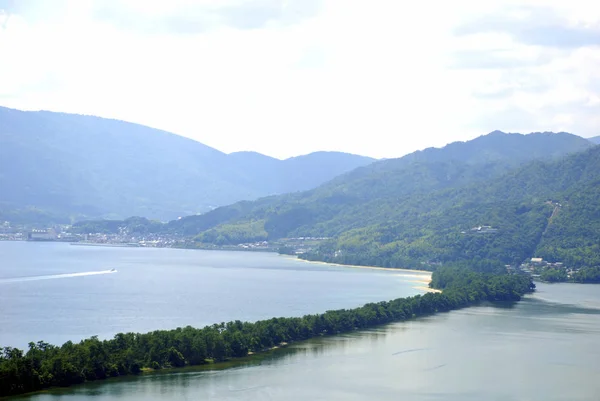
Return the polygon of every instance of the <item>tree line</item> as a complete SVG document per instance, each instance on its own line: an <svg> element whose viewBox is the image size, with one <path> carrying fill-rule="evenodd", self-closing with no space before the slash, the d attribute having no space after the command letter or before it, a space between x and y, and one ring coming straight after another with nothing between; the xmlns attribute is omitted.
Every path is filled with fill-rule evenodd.
<svg viewBox="0 0 600 401"><path fill-rule="evenodd" d="M325 335L331 335L465 307L483 301L516 301L535 288L529 277L522 275L500 275L477 272L459 267L444 267L433 273L431 286L444 291L374 303L370 303L358 308L328 311L324 313L288 318L274 318L253 323L237 321L198 328L188 327L171 330L159 330L143 334L135 333L119 333L109 340L103 340L93 337L74 343L70 341L58 347L42 341L31 342L27 351L5 346L0 354L0 396L20 394L57 386L66 386L119 376L140 374L144 369L158 369L200 365L246 356L250 353L265 351L277 345Z"/></svg>

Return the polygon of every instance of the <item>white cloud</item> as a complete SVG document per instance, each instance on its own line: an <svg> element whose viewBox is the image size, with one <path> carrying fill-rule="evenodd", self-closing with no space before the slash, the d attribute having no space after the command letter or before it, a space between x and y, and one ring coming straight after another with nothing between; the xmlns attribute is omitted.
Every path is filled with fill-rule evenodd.
<svg viewBox="0 0 600 401"><path fill-rule="evenodd" d="M152 2L135 1L109 2L70 0L51 12L41 13L39 7L46 3L30 1L14 11L0 32L0 104L10 107L91 114L138 122L188 136L225 151L255 150L281 158L317 150L339 150L381 157L395 157L420 148L466 139L494 130L519 131L567 130L585 136L598 135L598 98L600 94L600 48L589 42L600 20L599 6L578 1L537 4L533 2L454 2L404 3L391 0L353 1L346 0L302 1L253 0ZM539 43L519 30L512 31L507 21L535 19L536 15L553 15L552 26L581 31L568 48L552 46L552 36ZM499 21L494 30L476 28L494 16Z"/></svg>

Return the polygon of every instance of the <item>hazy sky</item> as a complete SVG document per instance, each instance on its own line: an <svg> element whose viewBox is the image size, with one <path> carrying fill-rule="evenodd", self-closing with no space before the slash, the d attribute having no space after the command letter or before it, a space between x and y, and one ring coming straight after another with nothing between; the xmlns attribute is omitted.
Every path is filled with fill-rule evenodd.
<svg viewBox="0 0 600 401"><path fill-rule="evenodd" d="M96 115L140 123L184 135L224 151L253 150L279 158L321 150L337 150L379 157L397 157L414 150L472 138L496 129L513 132L563 130L587 137L600 135L600 2L590 0L548 1L519 1L281 0L112 1L62 0L0 0L0 105L29 110L39 109Z"/></svg>

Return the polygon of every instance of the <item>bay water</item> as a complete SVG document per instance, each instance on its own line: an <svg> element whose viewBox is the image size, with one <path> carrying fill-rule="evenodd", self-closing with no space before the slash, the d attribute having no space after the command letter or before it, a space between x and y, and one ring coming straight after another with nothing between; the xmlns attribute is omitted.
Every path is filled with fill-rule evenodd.
<svg viewBox="0 0 600 401"><path fill-rule="evenodd" d="M310 263L272 253L205 251L193 250L122 247L77 246L66 243L40 242L0 242L0 346L26 347L29 342L41 340L58 345L70 340L77 341L95 335L107 340L120 332L146 332L158 329L171 329L189 325L197 327L234 320L253 321L275 317L299 316L334 309L358 307L368 302L380 301L421 293L416 287L426 285L417 281L428 280L429 274L392 271L357 269Z"/></svg>
<svg viewBox="0 0 600 401"><path fill-rule="evenodd" d="M235 362L226 369L184 369L86 384L15 398L38 401L175 400L503 400L513 401L550 400L596 401L600 396L600 286L571 284L538 284L538 291L515 304L488 304L343 335L319 338L297 343L261 356ZM0 342L9 337L18 342L21 335L61 339L91 334L104 326L85 316L86 312L109 325L101 334L109 337L111 332L186 325L186 316L200 323L236 319L253 320L279 315L285 316L319 312L417 293L415 276L377 270L355 269L305 263L268 254L108 248L72 250L64 244L44 244L29 256L49 252L65 264L74 257L67 253L76 252L78 262L65 267L47 262L43 272L28 262L19 262L33 277L101 271L116 267L118 273L14 281L14 271L3 267L0 283ZM11 319L7 299L22 312ZM74 308L71 319L61 308ZM85 260L89 269L74 267ZM64 316L62 323L53 323L58 316ZM161 280L166 269L172 273ZM86 300L89 295L98 304ZM32 244L16 244L16 248Z"/></svg>

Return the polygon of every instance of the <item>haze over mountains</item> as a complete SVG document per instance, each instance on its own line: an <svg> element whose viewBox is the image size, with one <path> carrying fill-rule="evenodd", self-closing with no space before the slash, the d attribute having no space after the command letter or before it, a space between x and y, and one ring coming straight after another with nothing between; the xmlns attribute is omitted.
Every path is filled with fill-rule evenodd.
<svg viewBox="0 0 600 401"><path fill-rule="evenodd" d="M143 216L151 219L172 220L180 216L188 216L165 225L154 225L152 229L196 236L199 242L231 244L253 240L312 235L340 238L353 230L400 218L405 202L449 190L477 185L489 186L499 176L535 160L550 161L593 147L592 141L566 133L506 134L498 130L470 141L452 143L442 148L430 148L398 158L374 162L369 158L336 152L318 152L281 161L255 152L237 152L228 155L195 141L162 131L131 123L88 116L46 112L24 112L0 107L0 219L22 222L65 222L98 218L121 219L128 216ZM283 194L239 203L235 201L256 199L270 194ZM212 212L196 215L214 208Z"/></svg>
<svg viewBox="0 0 600 401"><path fill-rule="evenodd" d="M337 152L318 152L281 161L255 152L237 152L229 155L195 141L163 131L136 124L90 116L48 112L26 112L0 107L0 218L15 221L64 221L86 218L122 218L133 215L165 220L208 211L212 208L245 199L255 199L262 196L305 190L316 186L340 174L372 162L371 158Z"/></svg>

